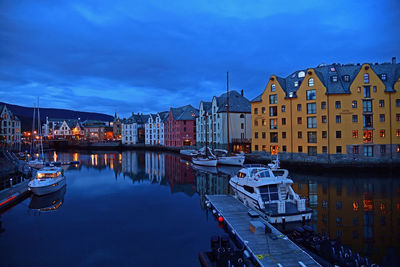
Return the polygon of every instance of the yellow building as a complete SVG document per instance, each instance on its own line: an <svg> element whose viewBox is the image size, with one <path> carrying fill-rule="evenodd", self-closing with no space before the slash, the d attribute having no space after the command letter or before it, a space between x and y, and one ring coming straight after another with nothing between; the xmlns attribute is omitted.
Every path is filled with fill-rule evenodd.
<svg viewBox="0 0 400 267"><path fill-rule="evenodd" d="M302 158L306 155L328 160L341 159L396 158L400 158L400 64L396 64L396 59L392 58L392 63L372 64L345 64L319 65L318 67L297 71L285 78L272 75L269 80L263 93L251 101L252 111L252 151L263 151L273 154L278 154L292 158Z"/></svg>

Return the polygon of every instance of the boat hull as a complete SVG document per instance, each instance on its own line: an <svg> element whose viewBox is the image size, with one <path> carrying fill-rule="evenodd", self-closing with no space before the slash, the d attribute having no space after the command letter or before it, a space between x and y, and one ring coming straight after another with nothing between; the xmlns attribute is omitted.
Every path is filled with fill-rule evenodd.
<svg viewBox="0 0 400 267"><path fill-rule="evenodd" d="M192 162L197 165L213 167L216 167L217 166L217 162L219 162L215 159L202 159L192 158Z"/></svg>
<svg viewBox="0 0 400 267"><path fill-rule="evenodd" d="M228 165L239 166L243 166L245 159L245 157L240 155L241 156L222 156L217 158L219 164Z"/></svg>
<svg viewBox="0 0 400 267"><path fill-rule="evenodd" d="M33 194L40 196L49 194L57 191L63 187L66 183L66 181L65 177L61 177L63 178L52 179L55 180L45 185L41 185L36 182L35 184L34 181L31 181L28 185Z"/></svg>

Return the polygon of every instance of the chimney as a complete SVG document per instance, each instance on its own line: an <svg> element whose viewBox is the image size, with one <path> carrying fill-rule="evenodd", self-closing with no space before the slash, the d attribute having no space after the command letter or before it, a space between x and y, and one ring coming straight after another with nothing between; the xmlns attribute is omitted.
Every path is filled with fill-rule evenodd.
<svg viewBox="0 0 400 267"><path fill-rule="evenodd" d="M392 57L392 64L396 64L396 57Z"/></svg>
<svg viewBox="0 0 400 267"><path fill-rule="evenodd" d="M241 96L244 96L244 90L242 88L241 92Z"/></svg>

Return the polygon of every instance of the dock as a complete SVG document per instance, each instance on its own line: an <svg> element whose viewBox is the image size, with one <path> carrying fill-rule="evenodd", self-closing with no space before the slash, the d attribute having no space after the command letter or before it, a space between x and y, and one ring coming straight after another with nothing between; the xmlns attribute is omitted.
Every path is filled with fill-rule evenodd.
<svg viewBox="0 0 400 267"><path fill-rule="evenodd" d="M28 184L29 180L26 180L22 182L9 188L3 189L5 190L0 191L0 214L7 210L9 208L15 205L29 196L30 192L28 186Z"/></svg>
<svg viewBox="0 0 400 267"><path fill-rule="evenodd" d="M209 201L210 207L215 214L222 217L229 231L235 234L236 238L244 245L246 250L250 253L251 257L261 266L282 266L287 267L291 266L302 267L321 266L308 254L294 243L286 236L279 231L272 225L260 217L250 217L249 212L249 208L232 196L224 195L206 195L206 199ZM265 225L266 229L257 230L253 227L259 225Z"/></svg>

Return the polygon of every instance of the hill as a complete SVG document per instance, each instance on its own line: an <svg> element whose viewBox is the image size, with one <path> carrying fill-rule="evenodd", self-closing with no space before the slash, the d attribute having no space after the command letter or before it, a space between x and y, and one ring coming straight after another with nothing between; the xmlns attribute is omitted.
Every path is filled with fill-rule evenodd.
<svg viewBox="0 0 400 267"><path fill-rule="evenodd" d="M81 121L88 120L113 121L114 117L106 114L76 111L64 109L48 108L40 108L40 114L42 125L45 121L46 117L56 119L60 118L61 119L76 119L80 118ZM21 121L21 127L22 131L28 131L32 129L32 125L33 107L27 107L0 102L0 105L5 105L17 116L18 116Z"/></svg>

